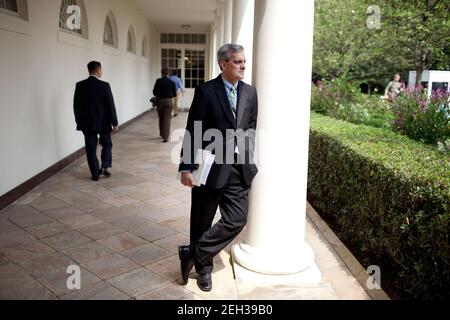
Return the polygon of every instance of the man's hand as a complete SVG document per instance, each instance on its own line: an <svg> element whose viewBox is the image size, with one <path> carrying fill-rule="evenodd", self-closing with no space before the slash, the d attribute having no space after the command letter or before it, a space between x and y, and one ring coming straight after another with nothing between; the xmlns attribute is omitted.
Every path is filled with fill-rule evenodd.
<svg viewBox="0 0 450 320"><path fill-rule="evenodd" d="M191 188L193 188L195 185L195 179L192 173L187 172L183 172L182 174L181 172L181 183L185 186Z"/></svg>
<svg viewBox="0 0 450 320"><path fill-rule="evenodd" d="M113 131L117 132L119 130L119 126L115 126L114 128L113 126Z"/></svg>

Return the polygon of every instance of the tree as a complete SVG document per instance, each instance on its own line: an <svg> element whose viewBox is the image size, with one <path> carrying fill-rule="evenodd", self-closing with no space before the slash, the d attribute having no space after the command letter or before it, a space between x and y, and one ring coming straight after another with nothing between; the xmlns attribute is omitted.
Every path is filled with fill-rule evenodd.
<svg viewBox="0 0 450 320"><path fill-rule="evenodd" d="M401 53L407 60L411 68L417 71L416 84L419 84L424 70L428 69L433 66L438 69L450 69L450 1L446 0L404 0L400 1L392 0L382 0L381 3L383 24L382 31L384 35L392 40L392 44L401 49Z"/></svg>
<svg viewBox="0 0 450 320"><path fill-rule="evenodd" d="M450 0L380 0L376 1L381 11L381 29L375 29L369 28L366 23L368 18L367 10L370 5L374 5L374 0L317 0L316 5L315 18L313 70L327 79L342 77L348 80L363 80L369 84L379 82L386 83L396 72L401 73L408 70L416 70L419 82L423 71L432 67L439 69L450 69L450 20L449 16Z"/></svg>
<svg viewBox="0 0 450 320"><path fill-rule="evenodd" d="M314 53L313 70L326 78L331 79L347 75L354 65L360 64L364 59L365 43L368 37L364 32L364 17L356 13L361 11L361 1L355 0L339 1L341 0L321 0L316 2L314 41Z"/></svg>

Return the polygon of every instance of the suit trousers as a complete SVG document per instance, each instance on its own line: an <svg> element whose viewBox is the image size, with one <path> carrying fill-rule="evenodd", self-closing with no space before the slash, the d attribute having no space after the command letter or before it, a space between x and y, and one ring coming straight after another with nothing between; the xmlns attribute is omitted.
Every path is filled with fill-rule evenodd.
<svg viewBox="0 0 450 320"><path fill-rule="evenodd" d="M172 115L173 105L173 98L168 98L170 99L159 99L158 106L157 104L157 109L159 120L159 125L160 135L165 141L169 140Z"/></svg>
<svg viewBox="0 0 450 320"><path fill-rule="evenodd" d="M251 187L245 185L242 175L240 165L233 165L228 181L224 188L220 189L214 189L206 186L194 187L192 191L191 221L190 226L190 250L196 263L195 265L197 273L203 274L212 272L213 268L213 258L222 250L233 241L233 240L243 229L247 223L248 207L248 195ZM211 227L213 221L218 207L220 208L221 218L215 225Z"/></svg>
<svg viewBox="0 0 450 320"><path fill-rule="evenodd" d="M101 168L105 168L106 169L112 167L112 148L113 146L111 137L111 133L101 133L83 132L85 139L85 147L87 159L90 170L92 177L98 177L100 172L99 162L96 154L98 141L99 140L102 147L101 158L102 164Z"/></svg>

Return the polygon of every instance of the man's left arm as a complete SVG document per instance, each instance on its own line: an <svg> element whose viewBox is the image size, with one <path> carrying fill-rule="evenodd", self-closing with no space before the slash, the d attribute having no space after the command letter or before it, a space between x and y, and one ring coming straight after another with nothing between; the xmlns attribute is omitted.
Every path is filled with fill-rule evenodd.
<svg viewBox="0 0 450 320"><path fill-rule="evenodd" d="M182 93L185 93L185 89L182 81L180 78L178 78L180 89Z"/></svg>
<svg viewBox="0 0 450 320"><path fill-rule="evenodd" d="M252 102L250 113L249 124L249 128L252 129L256 130L257 125L258 109L258 101L257 92L255 88L253 97Z"/></svg>
<svg viewBox="0 0 450 320"><path fill-rule="evenodd" d="M79 94L80 96L79 87L77 83L75 90L74 96L73 107L75 119L77 126L79 126L81 122L80 116L81 118L80 111L81 113L80 106L80 99Z"/></svg>
<svg viewBox="0 0 450 320"><path fill-rule="evenodd" d="M107 109L110 115L111 123L111 125L115 128L113 129L117 129L118 125L118 121L116 111L114 100L111 88L109 84L107 84Z"/></svg>
<svg viewBox="0 0 450 320"><path fill-rule="evenodd" d="M248 125L248 129L246 132L246 139L248 139L246 143L246 146L248 142L248 149L246 153L248 152L248 157L249 164L254 164L254 154L255 148L256 130L257 126L258 108L258 99L256 89L254 89L254 93L253 95L251 104L249 120Z"/></svg>

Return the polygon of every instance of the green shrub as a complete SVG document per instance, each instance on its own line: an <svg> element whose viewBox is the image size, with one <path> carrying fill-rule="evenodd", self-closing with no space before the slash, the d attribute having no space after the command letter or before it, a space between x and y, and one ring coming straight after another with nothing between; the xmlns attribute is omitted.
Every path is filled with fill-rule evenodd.
<svg viewBox="0 0 450 320"><path fill-rule="evenodd" d="M314 113L311 117L311 127L308 184L308 197L314 206L336 225L336 232L343 241L352 248L365 266L378 265L385 274L394 274L395 286L402 291L402 296L406 298L433 299L448 299L450 284L450 247L449 242L450 220L450 154L441 152L430 146L420 143L386 129L356 125Z"/></svg>
<svg viewBox="0 0 450 320"><path fill-rule="evenodd" d="M419 89L408 89L393 103L393 107L395 118L393 125L394 130L399 132L405 134L412 139L431 144L443 143L450 138L450 94L441 90L434 92L431 98L427 99L426 93Z"/></svg>
<svg viewBox="0 0 450 320"><path fill-rule="evenodd" d="M392 118L392 113L386 108L388 104L376 97L362 94L358 83L353 83L343 79L338 78L331 81L319 81L316 85L312 87L312 98L311 109L315 112L333 117L339 119L358 124L366 124L378 127L386 127L390 125Z"/></svg>
<svg viewBox="0 0 450 320"><path fill-rule="evenodd" d="M357 115L360 111L355 109L361 109L360 105L363 100L363 96L357 84L351 83L343 79L338 78L331 81L319 81L316 86L313 86L312 91L312 110L324 114L337 118L347 120L354 119L358 120Z"/></svg>
<svg viewBox="0 0 450 320"><path fill-rule="evenodd" d="M384 100L383 100L377 95L365 95L364 97L365 101L362 103L366 106L369 115L367 120L361 123L373 127L384 128L391 128L391 125L394 120L394 115L390 108L390 104Z"/></svg>

